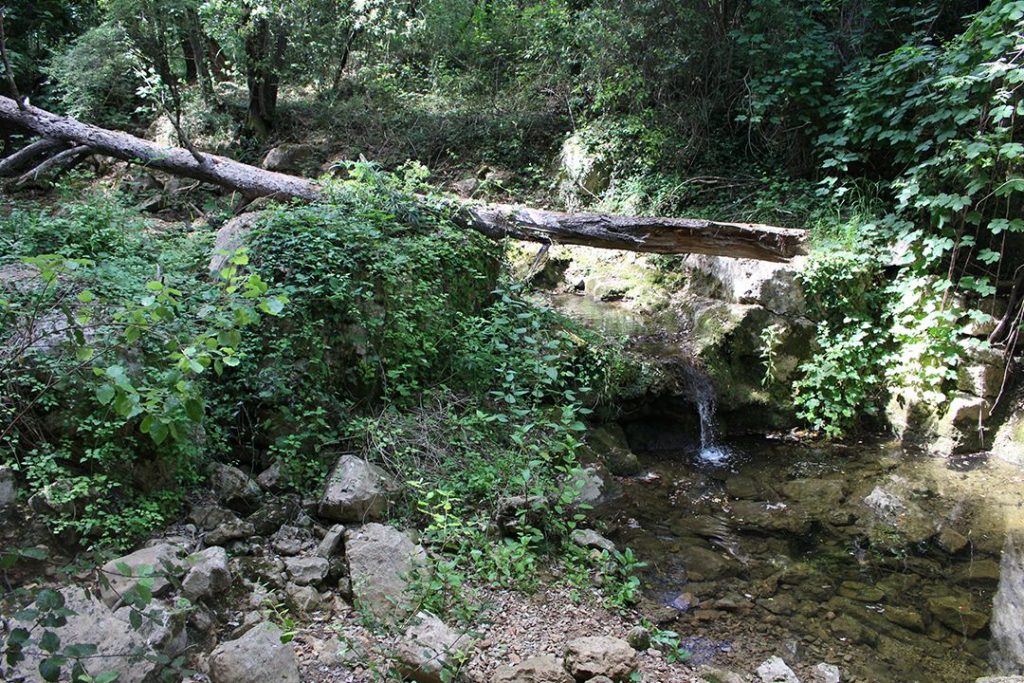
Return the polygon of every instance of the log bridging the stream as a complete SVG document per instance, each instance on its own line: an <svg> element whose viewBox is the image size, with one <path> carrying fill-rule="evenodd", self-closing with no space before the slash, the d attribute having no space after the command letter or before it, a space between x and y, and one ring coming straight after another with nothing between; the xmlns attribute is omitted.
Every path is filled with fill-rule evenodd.
<svg viewBox="0 0 1024 683"><path fill-rule="evenodd" d="M567 213L511 205L462 203L454 213L455 223L497 239L506 237L548 244L568 244L651 253L672 254L695 253L773 261L786 261L806 252L806 231L756 224L720 222L701 219L626 216L598 213ZM0 121L51 140L87 147L95 152L149 168L214 184L253 198L266 196L281 200L316 201L322 195L318 183L307 179L266 170L224 157L203 153L200 158L184 148L163 146L123 132L108 130L27 105L21 109L13 99L0 96Z"/></svg>

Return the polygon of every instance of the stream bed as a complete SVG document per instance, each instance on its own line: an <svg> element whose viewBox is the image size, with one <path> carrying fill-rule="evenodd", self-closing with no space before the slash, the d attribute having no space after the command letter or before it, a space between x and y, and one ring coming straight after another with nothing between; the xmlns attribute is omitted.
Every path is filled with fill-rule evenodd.
<svg viewBox="0 0 1024 683"><path fill-rule="evenodd" d="M713 451L688 445L642 452L643 475L620 479L597 511L618 546L629 546L647 566L641 571L649 609L682 637L696 660L729 668L741 647L748 649L744 657L778 654L805 676L821 660L841 666L846 681L961 683L995 671L1014 672L1024 663L1024 574L1020 573L1022 543L1014 543L1024 525L1024 471L983 454L951 460L913 453L886 442L817 447L761 438L718 443ZM632 441L660 431L658 425L627 425ZM1000 566L1004 546L1015 556L1003 559L1002 585Z"/></svg>

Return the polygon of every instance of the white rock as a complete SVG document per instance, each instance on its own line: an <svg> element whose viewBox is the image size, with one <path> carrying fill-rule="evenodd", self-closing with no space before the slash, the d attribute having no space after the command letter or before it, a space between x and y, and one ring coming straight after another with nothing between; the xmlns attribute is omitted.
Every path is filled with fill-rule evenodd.
<svg viewBox="0 0 1024 683"><path fill-rule="evenodd" d="M206 598L217 597L227 590L231 586L232 578L228 565L228 558L225 549L219 546L213 546L190 556L186 562L191 566L182 582L182 591L185 596L194 601Z"/></svg>
<svg viewBox="0 0 1024 683"><path fill-rule="evenodd" d="M816 665L813 670L812 674L816 683L841 683L841 673L839 668L834 665L822 662Z"/></svg>
<svg viewBox="0 0 1024 683"><path fill-rule="evenodd" d="M162 543L149 547L143 548L127 555L110 561L101 568L101 572L109 584L100 586L101 598L107 606L113 607L119 603L122 595L136 585L141 575L145 573L153 578L151 591L154 596L159 596L167 592L172 587L167 575L178 577L184 573L184 564L179 556L185 554L180 547L171 544ZM126 565L128 572L122 571Z"/></svg>
<svg viewBox="0 0 1024 683"><path fill-rule="evenodd" d="M281 631L275 625L265 622L253 627L238 639L220 644L210 655L210 677L213 683L301 683L297 662L292 646L281 642Z"/></svg>
<svg viewBox="0 0 1024 683"><path fill-rule="evenodd" d="M330 476L319 504L319 513L321 517L340 522L362 522L379 520L386 514L389 504L389 495L395 489L395 485L385 472L375 465L353 455L347 454L340 458Z"/></svg>
<svg viewBox="0 0 1024 683"><path fill-rule="evenodd" d="M402 617L410 611L410 596L406 594L411 573L417 569L426 567L427 556L423 547L413 542L408 535L388 526L371 523L354 529L347 529L345 533L345 556L348 563L352 594L357 607L364 610L379 619L392 619Z"/></svg>
<svg viewBox="0 0 1024 683"><path fill-rule="evenodd" d="M761 664L758 668L756 672L759 678L762 683L800 683L799 679L790 667L779 657L773 656Z"/></svg>
<svg viewBox="0 0 1024 683"><path fill-rule="evenodd" d="M471 644L469 638L453 630L434 615L426 612L419 612L400 640L395 651L399 672L406 678L421 683L444 683L446 673L453 674L457 668L460 653L465 653Z"/></svg>

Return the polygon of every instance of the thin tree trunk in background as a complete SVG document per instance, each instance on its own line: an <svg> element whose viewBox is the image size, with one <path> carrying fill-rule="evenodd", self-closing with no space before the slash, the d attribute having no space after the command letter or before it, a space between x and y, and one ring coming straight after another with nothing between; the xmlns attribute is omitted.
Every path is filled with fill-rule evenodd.
<svg viewBox="0 0 1024 683"><path fill-rule="evenodd" d="M357 28L353 27L350 31L343 48L332 86L332 93L337 94L341 84L344 74L346 68L350 58L353 45L355 40L361 31Z"/></svg>
<svg viewBox="0 0 1024 683"><path fill-rule="evenodd" d="M274 124L280 78L279 74L287 43L284 29L280 27L273 29L267 19L256 19L255 29L246 37L245 46L247 61L247 83L249 94L248 125L251 132L258 138L265 138L272 129Z"/></svg>
<svg viewBox="0 0 1024 683"><path fill-rule="evenodd" d="M184 29L186 46L192 57L195 71L195 77L198 82L203 100L208 103L212 103L215 99L210 60L207 47L209 39L204 33L199 16L195 10L187 9L185 13L185 24Z"/></svg>
<svg viewBox="0 0 1024 683"><path fill-rule="evenodd" d="M227 71L227 62L222 49L218 42L212 37L206 36L206 47L210 65L211 75L215 81L219 83L227 81L230 77Z"/></svg>
<svg viewBox="0 0 1024 683"><path fill-rule="evenodd" d="M623 216L594 213L573 214L509 205L453 204L452 220L459 226L476 230L494 239L513 238L548 244L572 244L662 254L697 253L775 261L786 261L807 251L805 231L752 224L740 224L697 219ZM247 197L268 196L284 200L316 201L321 198L321 189L314 181L269 171L218 156L205 154L198 158L185 149L161 146L125 133L103 129L30 106L22 111L11 98L0 97L0 122L16 126L45 137L87 147L94 151L150 168L207 182L240 192Z"/></svg>
<svg viewBox="0 0 1024 683"><path fill-rule="evenodd" d="M180 41L181 50L183 55L185 66L185 74L184 78L186 83L195 84L198 78L197 57L192 44L189 39L183 37Z"/></svg>

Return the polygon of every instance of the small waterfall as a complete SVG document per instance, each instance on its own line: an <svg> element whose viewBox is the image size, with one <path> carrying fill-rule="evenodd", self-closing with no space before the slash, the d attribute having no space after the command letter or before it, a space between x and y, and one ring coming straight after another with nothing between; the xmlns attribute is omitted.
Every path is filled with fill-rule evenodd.
<svg viewBox="0 0 1024 683"><path fill-rule="evenodd" d="M1014 674L1024 672L1024 529L1012 529L1007 532L1000 567L1000 575L997 593L994 598L990 625L992 636L994 665L1003 673Z"/></svg>
<svg viewBox="0 0 1024 683"><path fill-rule="evenodd" d="M715 418L716 405L714 388L708 375L696 366L690 365L685 374L686 379L685 394L696 405L699 419L700 440L699 459L710 464L720 464L728 460L731 454L728 448L718 442L716 431Z"/></svg>

